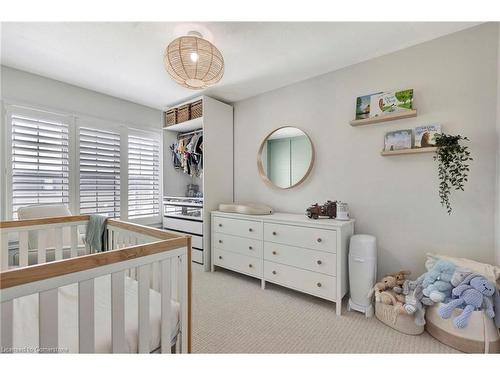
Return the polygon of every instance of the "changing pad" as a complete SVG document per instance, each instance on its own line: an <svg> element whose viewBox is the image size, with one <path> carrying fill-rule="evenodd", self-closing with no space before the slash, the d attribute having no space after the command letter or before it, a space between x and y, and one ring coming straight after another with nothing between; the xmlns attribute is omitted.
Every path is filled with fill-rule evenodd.
<svg viewBox="0 0 500 375"><path fill-rule="evenodd" d="M237 213L251 215L269 215L273 213L273 209L267 205L255 203L220 203L219 206L219 211L224 212L233 213Z"/></svg>

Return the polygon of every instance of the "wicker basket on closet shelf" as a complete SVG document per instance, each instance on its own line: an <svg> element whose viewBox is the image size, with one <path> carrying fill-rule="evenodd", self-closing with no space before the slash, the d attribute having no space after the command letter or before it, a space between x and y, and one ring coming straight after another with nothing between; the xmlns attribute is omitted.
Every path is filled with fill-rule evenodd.
<svg viewBox="0 0 500 375"><path fill-rule="evenodd" d="M169 126L174 125L177 123L177 108L175 108L168 110L165 114L165 126Z"/></svg>
<svg viewBox="0 0 500 375"><path fill-rule="evenodd" d="M181 123L189 120L190 118L190 106L191 105L187 104L177 108L177 123Z"/></svg>
<svg viewBox="0 0 500 375"><path fill-rule="evenodd" d="M199 100L190 104L190 118L192 119L199 118L203 116L203 111L202 100Z"/></svg>

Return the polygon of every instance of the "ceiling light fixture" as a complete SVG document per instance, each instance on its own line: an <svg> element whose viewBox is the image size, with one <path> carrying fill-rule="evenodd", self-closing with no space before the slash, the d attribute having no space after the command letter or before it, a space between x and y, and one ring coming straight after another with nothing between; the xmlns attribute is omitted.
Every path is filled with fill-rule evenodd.
<svg viewBox="0 0 500 375"><path fill-rule="evenodd" d="M203 89L213 85L220 81L224 73L224 61L221 52L212 44L208 41L202 38L201 34L195 31L190 31L187 36L182 36L172 41L165 50L164 59L164 63L167 71L173 80L184 87L192 89Z"/></svg>

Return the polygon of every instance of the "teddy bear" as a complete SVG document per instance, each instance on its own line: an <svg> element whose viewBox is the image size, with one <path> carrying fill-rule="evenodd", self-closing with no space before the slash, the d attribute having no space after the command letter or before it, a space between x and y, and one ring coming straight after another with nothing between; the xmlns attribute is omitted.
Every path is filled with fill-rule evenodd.
<svg viewBox="0 0 500 375"><path fill-rule="evenodd" d="M405 308L404 310L405 296L402 295L397 293L392 290L387 290L380 292L380 293L377 301L387 305L393 305L395 310L399 313L406 313L406 312Z"/></svg>
<svg viewBox="0 0 500 375"><path fill-rule="evenodd" d="M447 304L440 307L437 313L444 319L448 319L455 308L464 305L462 313L455 318L453 322L456 328L465 328L467 325L471 315L475 309L480 309L484 307L486 315L490 318L494 318L495 314L493 308L493 304L491 298L494 294L496 289L494 284L482 276L474 275L469 275L473 277L466 277L459 286L455 287L452 291L453 296L458 297L452 300Z"/></svg>
<svg viewBox="0 0 500 375"><path fill-rule="evenodd" d="M371 298L375 293L375 299L376 301L380 301L380 294L382 291L389 290L395 287L397 279L393 276L384 276L381 281L377 282L369 292L368 294L368 298Z"/></svg>
<svg viewBox="0 0 500 375"><path fill-rule="evenodd" d="M396 278L396 285L400 287L402 287L404 283L407 278L407 276L411 274L411 271L403 270L399 271L399 272L387 275L388 276L392 276Z"/></svg>
<svg viewBox="0 0 500 375"><path fill-rule="evenodd" d="M431 305L437 302L443 302L447 298L451 297L451 291L453 287L451 283L451 280L456 268L456 266L452 263L441 259L435 262L429 270L414 281L410 282L410 288L415 289L418 285L422 285L423 289L423 293L422 304Z"/></svg>

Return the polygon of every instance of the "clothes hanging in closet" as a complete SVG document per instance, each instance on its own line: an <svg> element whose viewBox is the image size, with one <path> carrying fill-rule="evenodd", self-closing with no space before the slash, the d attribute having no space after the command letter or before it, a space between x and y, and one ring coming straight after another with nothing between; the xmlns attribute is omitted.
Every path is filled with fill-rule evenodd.
<svg viewBox="0 0 500 375"><path fill-rule="evenodd" d="M181 136L178 141L170 146L172 157L173 168L182 170L183 172L192 176L201 177L203 169L203 135L200 133L196 133L192 135L183 137Z"/></svg>

